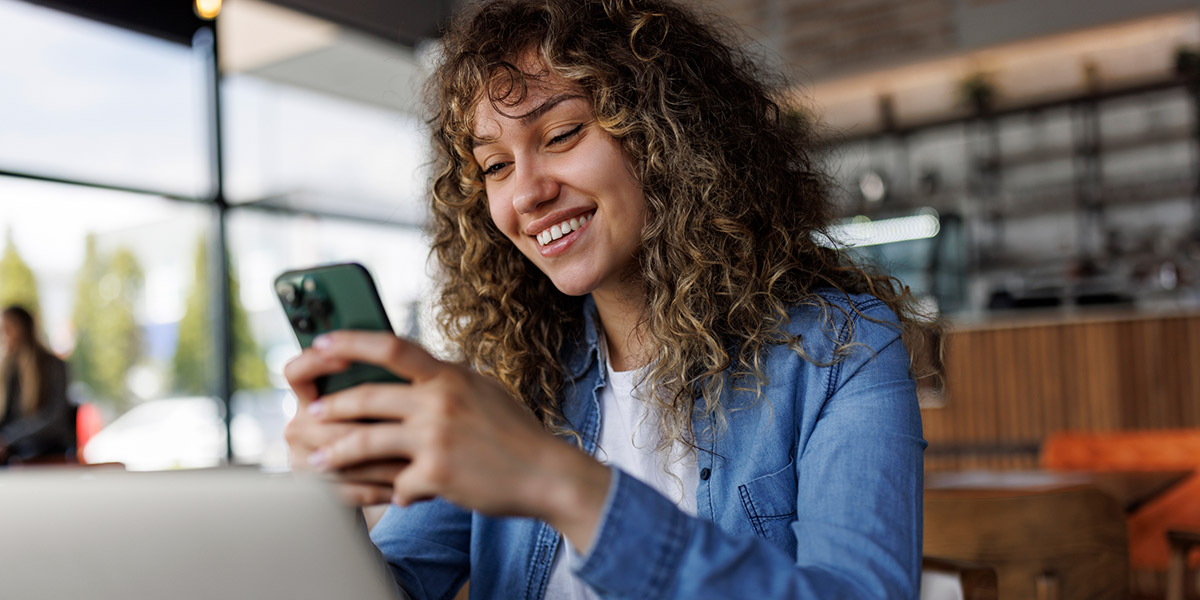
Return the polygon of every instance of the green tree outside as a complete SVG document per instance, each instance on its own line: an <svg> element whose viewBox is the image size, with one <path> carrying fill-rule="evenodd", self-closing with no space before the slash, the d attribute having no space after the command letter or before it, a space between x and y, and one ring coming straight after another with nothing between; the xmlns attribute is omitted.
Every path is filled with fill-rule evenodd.
<svg viewBox="0 0 1200 600"><path fill-rule="evenodd" d="M197 244L194 262L194 278L186 303L185 313L180 322L177 346L172 362L172 380L174 389L180 393L205 395L214 393L216 378L213 346L216 331L213 322L211 279L209 275L208 243L202 237ZM268 371L250 331L248 316L240 301L240 287L236 276L228 262L229 289L232 300L230 317L233 334L233 375L235 388L244 390L265 388L269 386Z"/></svg>
<svg viewBox="0 0 1200 600"><path fill-rule="evenodd" d="M194 259L194 279L186 301L185 312L179 324L176 350L172 360L172 387L178 392L200 394L211 394L213 390L212 379L211 323L208 282L207 251L205 242L202 238L198 245Z"/></svg>
<svg viewBox="0 0 1200 600"><path fill-rule="evenodd" d="M119 414L131 407L130 394L126 383L129 371L141 358L143 349L140 329L134 315L134 306L142 290L144 275L135 255L127 248L122 247L117 249L109 259L104 274L99 281L99 314L96 323L94 340L102 350L95 353L95 372L98 388L102 395L113 400Z"/></svg>
<svg viewBox="0 0 1200 600"><path fill-rule="evenodd" d="M95 335L95 325L102 317L99 309L96 286L104 274L104 265L96 247L95 235L89 232L85 239L85 254L83 264L77 272L72 317L75 341L74 348L69 359L73 378L87 386L93 394L97 394L97 378L95 364L99 352Z"/></svg>
<svg viewBox="0 0 1200 600"><path fill-rule="evenodd" d="M0 308L12 305L20 305L35 316L40 316L40 300L34 273L21 256L14 242L11 227L7 232L5 248L0 259Z"/></svg>
<svg viewBox="0 0 1200 600"><path fill-rule="evenodd" d="M143 292L144 274L136 255L127 247L119 247L110 256L101 256L97 251L94 236L89 235L86 241L84 262L77 276L75 304L73 314L76 342L71 358L74 379L85 384L96 399L109 404L119 414L132 406L131 394L127 385L128 374L141 358L143 349L142 335L134 313L134 306Z"/></svg>

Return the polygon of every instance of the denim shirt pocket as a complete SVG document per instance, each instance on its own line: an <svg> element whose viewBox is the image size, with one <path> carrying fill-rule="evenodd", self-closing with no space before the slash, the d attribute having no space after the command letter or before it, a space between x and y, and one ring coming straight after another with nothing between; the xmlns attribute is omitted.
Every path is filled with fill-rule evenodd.
<svg viewBox="0 0 1200 600"><path fill-rule="evenodd" d="M754 479L738 487L739 496L755 534L765 539L781 542L790 539L789 525L797 518L797 478L793 460L781 469Z"/></svg>

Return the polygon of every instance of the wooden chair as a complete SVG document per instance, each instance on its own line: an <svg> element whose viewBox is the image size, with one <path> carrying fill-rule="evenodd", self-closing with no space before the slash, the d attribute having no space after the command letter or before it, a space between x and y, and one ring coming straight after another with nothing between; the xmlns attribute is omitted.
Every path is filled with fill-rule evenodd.
<svg viewBox="0 0 1200 600"><path fill-rule="evenodd" d="M1167 580L1167 600L1185 600L1189 594L1187 588L1196 586L1194 581L1189 581L1187 576L1188 568L1188 555L1193 548L1200 548L1200 531L1171 530L1166 533L1170 551Z"/></svg>
<svg viewBox="0 0 1200 600"><path fill-rule="evenodd" d="M1128 587L1128 561L1124 515L1114 499L1096 489L1082 486L1041 491L1017 490L925 490L924 554L982 563L995 569L997 596L1007 599L1069 600L1078 599L1100 600L1126 598Z"/></svg>
<svg viewBox="0 0 1200 600"><path fill-rule="evenodd" d="M1051 434L1043 442L1040 460L1044 468L1057 470L1124 471L1186 469L1200 469L1200 428L1185 429L1131 430L1104 432L1082 432L1064 431ZM1161 597L1164 592L1164 575L1168 565L1167 530L1172 529L1197 530L1200 526L1200 470L1189 478L1126 516L1133 589L1136 595Z"/></svg>

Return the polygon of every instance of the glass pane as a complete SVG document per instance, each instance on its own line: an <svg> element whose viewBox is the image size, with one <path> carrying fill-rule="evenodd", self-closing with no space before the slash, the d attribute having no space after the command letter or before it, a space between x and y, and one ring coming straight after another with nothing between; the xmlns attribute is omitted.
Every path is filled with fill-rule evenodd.
<svg viewBox="0 0 1200 600"><path fill-rule="evenodd" d="M435 351L441 344L427 316L432 283L426 264L430 247L421 230L415 228L365 224L340 220L285 216L245 209L231 211L229 222L229 244L238 290L235 312L246 316L243 325L235 321L235 338L253 340L254 351L241 353L234 365L235 371L254 372L262 360L267 376L266 384L244 378L234 398L234 451L250 460L254 457L266 467L286 468L287 452L282 435L283 427L295 412L296 403L282 375L283 366L300 351L274 291L273 280L283 271L334 262L359 262L373 275L392 325L399 334L417 339ZM261 440L248 435L238 436L238 419L254 422L261 432Z"/></svg>
<svg viewBox="0 0 1200 600"><path fill-rule="evenodd" d="M262 200L278 206L369 218L385 222L416 224L424 222L429 156L427 135L419 120L410 115L246 75L227 76L222 87L228 180L226 194L234 204Z"/></svg>
<svg viewBox="0 0 1200 600"><path fill-rule="evenodd" d="M0 0L0 105L0 169L191 196L202 196L208 191L204 60L186 47L28 3Z"/></svg>
<svg viewBox="0 0 1200 600"><path fill-rule="evenodd" d="M212 385L184 389L180 356L188 353L182 326L191 319L189 298L212 289L208 276L196 278L192 268L197 244L209 234L210 207L133 194L0 177L0 230L4 230L4 257L0 262L0 301L27 304L37 314L50 349L68 361L72 371L71 399L84 406L79 419L94 426L82 454L90 462L119 462L134 470L216 466L225 460L225 430ZM202 346L213 329L200 314L197 330Z"/></svg>

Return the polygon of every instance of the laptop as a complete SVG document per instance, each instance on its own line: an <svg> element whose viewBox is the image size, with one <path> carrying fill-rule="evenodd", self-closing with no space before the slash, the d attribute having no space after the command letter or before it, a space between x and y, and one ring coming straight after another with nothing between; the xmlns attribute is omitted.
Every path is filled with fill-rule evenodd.
<svg viewBox="0 0 1200 600"><path fill-rule="evenodd" d="M94 468L62 469L35 471L0 471L0 596L16 600L82 598L103 600L174 599L396 599L399 593L357 513L339 502L326 482L314 477L233 469L140 473Z"/></svg>

